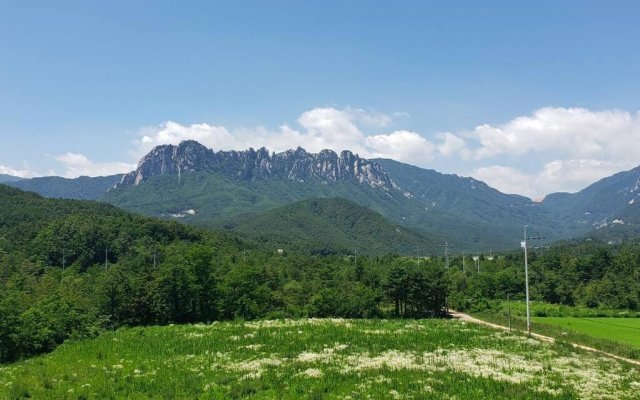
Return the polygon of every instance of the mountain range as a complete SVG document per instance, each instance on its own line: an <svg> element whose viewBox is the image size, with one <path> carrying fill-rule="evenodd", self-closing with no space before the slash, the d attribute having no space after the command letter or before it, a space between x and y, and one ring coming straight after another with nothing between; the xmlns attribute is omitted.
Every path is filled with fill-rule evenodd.
<svg viewBox="0 0 640 400"><path fill-rule="evenodd" d="M13 176L5 174L0 174L0 183L16 182L22 180L24 179L22 178Z"/></svg>
<svg viewBox="0 0 640 400"><path fill-rule="evenodd" d="M35 192L45 197L54 198L61 198L85 200L94 200L100 197L122 180L123 174L101 177L91 177L83 176L72 179L54 176L25 179L4 182L22 190Z"/></svg>
<svg viewBox="0 0 640 400"><path fill-rule="evenodd" d="M365 207L387 221L385 226L411 233L412 239L404 238L409 245L390 247L408 252L408 246L432 247L445 240L453 242L458 251L494 250L514 248L518 245L524 224L532 224L531 230L551 241L589 236L603 238L630 239L640 232L634 226L639 223L640 167L603 179L576 193L557 193L549 195L540 203L523 196L505 194L476 179L445 174L386 159L364 159L347 150L338 154L328 149L314 155L301 148L270 154L266 149L216 152L194 141L186 141L176 145L159 145L141 159L136 170L126 174L107 177L67 179L55 177L37 178L7 183L16 187L37 192L44 196L100 200L130 211L220 229L234 230L246 235L283 243L292 243L291 237L305 238L310 243L322 234L308 234L317 226L319 232L332 232L331 237L342 237L338 243L317 241L313 245L346 248L353 247L349 229L343 228L341 235L324 225L340 225L331 214L332 207L355 212L354 207ZM314 224L299 224L303 216ZM323 199L333 198L327 207Z"/></svg>

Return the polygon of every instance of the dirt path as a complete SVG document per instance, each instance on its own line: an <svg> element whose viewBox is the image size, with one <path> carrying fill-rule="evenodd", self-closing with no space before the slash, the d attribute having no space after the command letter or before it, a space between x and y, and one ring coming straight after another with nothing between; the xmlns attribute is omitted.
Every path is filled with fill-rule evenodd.
<svg viewBox="0 0 640 400"><path fill-rule="evenodd" d="M452 317L459 320L486 326L496 329L508 331L510 328L478 319L467 314L459 312L453 310L449 310ZM596 353L619 360L638 366L640 366L640 361L620 356L597 349L575 343L568 343L575 348L581 349L587 351ZM546 342L554 343L556 339L552 337L542 335L535 333L530 333L531 337ZM523 331L516 331L522 333L527 333Z"/></svg>

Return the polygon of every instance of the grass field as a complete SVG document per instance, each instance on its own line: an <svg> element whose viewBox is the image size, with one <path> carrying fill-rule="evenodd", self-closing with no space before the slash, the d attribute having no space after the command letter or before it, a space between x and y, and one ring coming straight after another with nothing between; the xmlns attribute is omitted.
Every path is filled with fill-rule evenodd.
<svg viewBox="0 0 640 400"><path fill-rule="evenodd" d="M82 399L227 399L251 397L257 399L564 399L640 399L640 371L623 363L594 354L577 352L568 346L550 344L461 322L440 320L402 321L311 319L227 323L123 329L103 334L97 339L64 344L51 354L0 367L0 398Z"/></svg>
<svg viewBox="0 0 640 400"><path fill-rule="evenodd" d="M585 318L563 317L540 317L533 318L533 322L555 325L577 332L604 339L625 343L640 348L640 318Z"/></svg>
<svg viewBox="0 0 640 400"><path fill-rule="evenodd" d="M533 317L578 317L591 318L598 317L621 318L635 318L640 317L640 312L636 311L596 308L590 308L582 306L571 306L532 301L531 304L531 312ZM519 316L524 316L526 312L526 303L523 301L509 301L511 302L501 301L499 307L505 311L509 305L512 313Z"/></svg>

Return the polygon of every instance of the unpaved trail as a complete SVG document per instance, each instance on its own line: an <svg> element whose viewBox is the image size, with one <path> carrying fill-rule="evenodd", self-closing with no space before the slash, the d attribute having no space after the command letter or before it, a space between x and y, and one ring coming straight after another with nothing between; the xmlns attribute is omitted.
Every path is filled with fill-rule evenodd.
<svg viewBox="0 0 640 400"><path fill-rule="evenodd" d="M509 328L504 326L488 322L471 316L467 314L452 310L449 310L449 314L454 318L462 321L487 326L496 329L509 331ZM581 349L587 351L596 353L635 365L640 367L640 361L624 357L587 346L575 343L567 342L568 343L575 348ZM543 341L553 343L557 340L555 338L535 333L530 333L530 337ZM517 330L513 330L522 333L526 333L526 332Z"/></svg>

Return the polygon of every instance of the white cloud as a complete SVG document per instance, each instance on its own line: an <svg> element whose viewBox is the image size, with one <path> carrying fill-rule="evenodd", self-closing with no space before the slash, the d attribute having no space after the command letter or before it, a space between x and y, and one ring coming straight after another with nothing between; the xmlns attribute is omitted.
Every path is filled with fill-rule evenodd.
<svg viewBox="0 0 640 400"><path fill-rule="evenodd" d="M469 158L469 152L466 146L466 141L462 138L450 132L444 132L437 135L441 142L438 146L438 151L444 156L452 156L458 152L464 158Z"/></svg>
<svg viewBox="0 0 640 400"><path fill-rule="evenodd" d="M427 161L433 160L435 145L417 133L402 130L393 132L389 134L381 134L367 137L365 142L370 151L370 156L376 157L389 158L419 165L425 165Z"/></svg>
<svg viewBox="0 0 640 400"><path fill-rule="evenodd" d="M640 151L633 151L628 146L637 142L640 137L640 115L618 110L592 111L582 108L540 108L531 115L518 117L504 124L495 126L486 124L476 127L473 131L462 133L467 137L477 140L480 145L476 151L476 158L484 159L506 154L514 156L535 152L545 152L560 153L572 158L623 157L637 159Z"/></svg>
<svg viewBox="0 0 640 400"><path fill-rule="evenodd" d="M231 149L226 147L230 145L233 146L241 144L235 142L234 137L227 129L221 126L211 125L203 123L184 126L178 123L171 121L165 123L154 127L148 127L141 129L139 138L134 141L136 147L135 156L140 157L146 154L154 147L160 144L179 144L182 140L192 139L200 142L204 145L209 147L216 148Z"/></svg>
<svg viewBox="0 0 640 400"><path fill-rule="evenodd" d="M90 160L84 155L75 153L68 152L57 156L54 158L63 165L65 169L64 176L68 178L74 178L80 176L106 176L121 173L125 173L135 169L136 165L127 163L117 162L97 163Z"/></svg>
<svg viewBox="0 0 640 400"><path fill-rule="evenodd" d="M255 127L229 127L204 123L185 125L171 121L155 126L144 128L137 133L131 153L132 161L137 160L158 144L177 144L184 140L193 139L215 150L240 150L263 147L276 152L300 146L313 153L327 148L337 152L348 149L366 158L389 158L423 167L434 168L443 172L471 175L504 192L523 194L537 199L553 191L577 191L599 179L618 171L638 166L640 160L640 115L618 110L593 111L582 108L541 108L525 116L520 116L501 124L482 124L471 130L455 132L441 132L430 137L421 132L397 129L398 120L409 116L399 111L390 115L356 108L317 107L304 112L294 121L275 128ZM134 166L125 162L96 163L81 154L68 153L55 158L65 166L65 176L104 175L131 170ZM22 176L34 175L28 168L10 171L5 167L5 171Z"/></svg>
<svg viewBox="0 0 640 400"><path fill-rule="evenodd" d="M272 131L263 127L230 129L220 126L204 124L184 125L171 121L155 127L148 127L141 130L139 136L135 141L135 149L133 153L139 158L155 146L163 144L176 144L187 139L193 139L215 150L242 150L251 147L258 148L263 146L272 151L278 152L300 146L311 152L318 152L324 149L330 149L335 151L350 150L364 157L385 157L407 162L417 163L433 159L434 145L416 132L396 131L386 134L367 135L364 128L381 129L391 124L393 119L384 114L349 107L342 109L330 107L320 107L303 112L296 121L299 129L286 124Z"/></svg>
<svg viewBox="0 0 640 400"><path fill-rule="evenodd" d="M366 111L362 109L348 107L342 112L346 112L355 121L359 124L376 128L383 128L388 127L392 123L393 119L392 117L385 114L373 111ZM394 117L408 116L408 114L396 113L393 114Z"/></svg>
<svg viewBox="0 0 640 400"><path fill-rule="evenodd" d="M397 111L393 113L393 117L396 118L409 118L411 115L407 112L399 111Z"/></svg>
<svg viewBox="0 0 640 400"><path fill-rule="evenodd" d="M471 174L474 177L505 193L527 195L525 196L535 197L535 192L531 189L534 187L533 182L535 178L515 168L497 165L476 168Z"/></svg>
<svg viewBox="0 0 640 400"><path fill-rule="evenodd" d="M495 165L477 168L470 174L476 178L505 193L513 193L528 196L536 200L540 200L547 194L555 192L575 192L603 178L625 169L620 163L590 159L570 159L568 160L555 160L547 163L540 169L531 173L527 173L517 168L507 166Z"/></svg>
<svg viewBox="0 0 640 400"><path fill-rule="evenodd" d="M581 189L588 185L622 170L627 169L626 165L614 161L610 161L591 159L570 159L568 160L555 160L545 164L543 168L537 173L536 180L537 185L545 188L544 192L548 194L552 192L563 191L575 192Z"/></svg>
<svg viewBox="0 0 640 400"><path fill-rule="evenodd" d="M40 175L38 173L29 169L28 166L26 168L18 169L3 165L0 165L0 174L10 175L16 177L25 178L29 178Z"/></svg>
<svg viewBox="0 0 640 400"><path fill-rule="evenodd" d="M615 110L593 111L582 108L542 108L527 116L518 117L506 123L494 126L486 124L478 126L473 130L457 134L465 137L477 163L489 163L489 166L476 167L471 174L500 190L524 194L537 198L556 191L575 192L602 178L617 172L635 167L640 163L640 149L637 145L640 141L640 113L632 114L626 111ZM541 166L524 171L524 166L532 164Z"/></svg>

